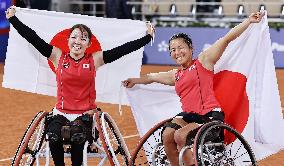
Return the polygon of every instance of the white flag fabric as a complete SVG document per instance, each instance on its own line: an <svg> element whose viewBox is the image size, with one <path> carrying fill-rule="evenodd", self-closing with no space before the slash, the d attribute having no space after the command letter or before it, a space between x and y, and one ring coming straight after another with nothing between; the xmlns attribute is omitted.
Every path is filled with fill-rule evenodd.
<svg viewBox="0 0 284 166"><path fill-rule="evenodd" d="M260 23L251 25L242 35L232 42L231 42L221 58L215 66L214 87L215 94L225 114L225 122L231 125L241 133L250 144L258 160L275 153L284 148L284 122L282 118L282 113L279 93L277 83L274 63L272 54L271 43L268 24L266 16ZM174 88L158 84L151 84L149 85L135 85L134 88L126 90L135 119L141 136L145 134L155 124L165 119L172 117L181 111L181 105L179 102L179 98L176 94Z"/></svg>
<svg viewBox="0 0 284 166"><path fill-rule="evenodd" d="M39 36L49 43L53 39L55 35L62 31L70 28L76 24L85 24L90 28L98 41L102 50L108 50L132 40L137 39L145 35L146 29L145 23L141 21L100 18L92 16L86 16L75 14L27 9L17 8L16 16L25 24L35 31ZM14 89L52 96L56 96L56 82L55 75L51 70L47 62L47 59L40 54L34 47L18 34L11 24L9 36L8 45L5 64L3 81L2 86L8 88ZM96 82L97 101L118 104L120 99L123 105L128 103L125 93L121 95L121 99L119 96L121 81L129 77L135 77L139 76L142 62L143 48L131 53L112 63L104 65L97 71Z"/></svg>

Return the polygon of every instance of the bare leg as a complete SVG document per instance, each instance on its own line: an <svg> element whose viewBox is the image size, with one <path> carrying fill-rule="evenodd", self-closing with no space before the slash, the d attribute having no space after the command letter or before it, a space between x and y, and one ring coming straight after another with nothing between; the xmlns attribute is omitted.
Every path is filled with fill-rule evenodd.
<svg viewBox="0 0 284 166"><path fill-rule="evenodd" d="M171 166L176 166L180 165L178 163L178 155L177 144L175 142L174 138L174 134L176 130L172 128L168 128L168 127L164 130L163 135L163 142L166 154L167 154L167 157L171 164Z"/></svg>
<svg viewBox="0 0 284 166"><path fill-rule="evenodd" d="M185 146L186 142L186 138L189 132L190 131L199 127L196 123L190 123L175 132L174 137L175 141L177 144L177 148L179 152ZM186 150L183 155L183 159L184 163L185 166L190 166L194 165L193 152L190 150Z"/></svg>
<svg viewBox="0 0 284 166"><path fill-rule="evenodd" d="M176 130L172 128L167 127L164 131L163 134L163 142L165 149L166 155L167 153L167 158L168 158L171 164L171 166L179 166L179 162L178 158L179 152L177 148L177 145L174 139L174 137ZM181 126L182 127L188 124L183 120L180 118L176 118L172 120L172 122L177 124Z"/></svg>

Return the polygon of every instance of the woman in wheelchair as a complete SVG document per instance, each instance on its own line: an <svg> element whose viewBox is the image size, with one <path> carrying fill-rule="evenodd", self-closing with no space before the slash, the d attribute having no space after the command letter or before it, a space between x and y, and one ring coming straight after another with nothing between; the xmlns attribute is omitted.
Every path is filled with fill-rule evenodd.
<svg viewBox="0 0 284 166"><path fill-rule="evenodd" d="M24 24L15 16L16 8L12 6L6 10L6 17L9 21L22 37L26 39L30 43L44 56L53 63L56 70L57 90L57 102L52 112L52 116L49 119L47 130L46 132L49 138L52 157L56 166L60 166L64 165L64 150L62 144L68 137L71 144L71 158L73 166L80 166L83 160L82 151L84 147L84 143L89 135L90 121L86 121L86 115L91 116L98 110L95 101L96 97L95 84L95 79L96 71L102 66L107 63L110 63L144 46L149 43L153 35L154 29L150 24L147 24L147 32L148 34L141 38L124 44L110 50L93 52L92 54L87 54L86 49L91 46L92 32L88 26L81 24L77 24L70 28L70 33L69 38L66 42L69 48L69 52L63 52L61 49L51 45L46 42L37 35L36 32Z"/></svg>
<svg viewBox="0 0 284 166"><path fill-rule="evenodd" d="M230 42L234 40L246 30L251 23L256 23L260 22L264 14L265 13L258 12L257 13L253 13L241 23L232 29L223 37L218 40L209 48L199 54L197 59L192 60L193 47L191 38L187 35L183 33L175 34L169 41L169 49L170 55L180 68L181 69L175 69L167 72L151 73L139 78L130 78L124 81L123 82L125 87L130 88L137 84L149 84L154 82L161 83L166 85L175 86L176 93L179 95L183 112L174 117L173 120L165 125L166 127L163 132L162 139L167 156L172 166L176 166L179 165L178 155L181 148L185 146L188 131L192 131L203 124L213 120L219 120L223 121L224 115L214 94L213 87L213 72L214 66L219 59ZM191 151L187 150L184 158L183 159L185 165L194 165L193 155Z"/></svg>

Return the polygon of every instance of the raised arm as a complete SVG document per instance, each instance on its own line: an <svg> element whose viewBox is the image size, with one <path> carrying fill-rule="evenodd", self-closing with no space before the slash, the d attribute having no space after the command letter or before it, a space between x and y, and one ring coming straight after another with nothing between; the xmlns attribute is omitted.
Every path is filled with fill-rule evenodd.
<svg viewBox="0 0 284 166"><path fill-rule="evenodd" d="M174 86L175 84L175 76L176 70L171 70L167 72L151 73L146 75L139 78L129 78L126 80L125 80L122 82L124 86L128 88L132 88L135 84L150 84L155 82L160 83L166 85Z"/></svg>
<svg viewBox="0 0 284 166"><path fill-rule="evenodd" d="M122 45L117 47L110 50L97 52L93 54L95 64L95 68L97 69L101 66L107 63L110 63L130 53L139 49L144 46L150 42L153 36L154 31L155 31L151 24L147 24L147 35L139 39L128 42Z"/></svg>
<svg viewBox="0 0 284 166"><path fill-rule="evenodd" d="M244 21L233 28L223 37L218 40L210 47L206 50L201 53L198 58L199 60L205 68L212 71L216 63L222 55L224 51L230 42L234 40L239 36L248 28L251 23L259 23L264 15L266 13L262 12L256 12L258 13L253 13L246 19Z"/></svg>
<svg viewBox="0 0 284 166"><path fill-rule="evenodd" d="M6 17L13 26L23 38L24 38L30 43L44 56L51 60L54 64L56 67L57 61L57 54L60 55L61 55L61 50L47 43L37 35L35 31L30 28L23 23L15 16L16 10L14 6L11 7L6 10Z"/></svg>

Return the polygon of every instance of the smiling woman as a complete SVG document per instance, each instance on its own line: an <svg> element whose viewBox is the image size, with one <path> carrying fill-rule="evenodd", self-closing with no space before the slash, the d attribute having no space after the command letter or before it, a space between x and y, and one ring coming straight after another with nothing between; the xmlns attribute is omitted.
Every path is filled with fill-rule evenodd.
<svg viewBox="0 0 284 166"><path fill-rule="evenodd" d="M9 21L22 37L26 39L30 43L44 56L52 63L55 69L57 85L57 102L52 112L52 117L47 126L47 134L50 141L50 145L51 153L53 157L55 165L64 165L64 158L63 141L61 135L61 127L69 123L81 118L87 114L87 116L91 116L98 110L95 102L96 98L95 81L96 72L98 68L107 63L110 63L120 58L125 55L137 50L149 43L153 35L154 29L150 24L147 24L148 29L147 30L148 34L141 38L127 43L107 51L103 51L97 46L98 42L95 43L95 49L90 49L94 52L86 52L92 45L92 41L97 41L92 34L91 30L86 25L78 24L69 29L68 40L68 49L62 48L49 44L39 37L36 32L21 22L15 15L16 11L16 7L9 7L6 12L6 17ZM72 165L79 166L82 164L83 156L83 149L86 140L78 142L71 142L71 155ZM62 40L66 40L65 36L59 37Z"/></svg>
<svg viewBox="0 0 284 166"><path fill-rule="evenodd" d="M86 25L80 24L75 24L71 29L72 32L68 40L68 45L70 49L70 55L74 60L78 60L82 58L83 57L86 50L91 44L91 42L90 40L92 36L92 32L91 31Z"/></svg>
<svg viewBox="0 0 284 166"><path fill-rule="evenodd" d="M192 59L192 42L188 35L183 33L175 34L169 41L169 49L171 57L181 68L177 70L171 70L167 72L154 73L148 74L140 78L130 78L124 81L123 82L125 87L131 88L136 84L149 84L154 82L161 83L166 85L175 86L176 93L180 97L180 101L182 105L182 112L176 115L171 122L165 124L164 129L162 134L162 138L166 153L171 165L179 165L178 155L181 150L186 144L186 139L188 132L192 131L200 126L213 120L224 121L225 116L220 103L215 95L213 86L214 76L214 71L213 73L214 66L222 55L228 44L239 36L248 28L251 23L259 23L264 15L265 13L257 12L250 15L248 19L245 20L234 28L224 36L218 40L206 50L200 53L197 59ZM185 166L190 166L195 165L192 151L186 149L183 161ZM248 102L244 102L244 108L246 108ZM247 118L247 113L243 116Z"/></svg>
<svg viewBox="0 0 284 166"><path fill-rule="evenodd" d="M179 34L172 36L172 37L169 41L170 45L169 49L171 57L174 59L177 64L182 66L185 68L186 68L190 65L187 63L191 63L192 62L187 60L190 59L192 59L193 49L192 45L192 41L187 35L183 33L179 33Z"/></svg>

